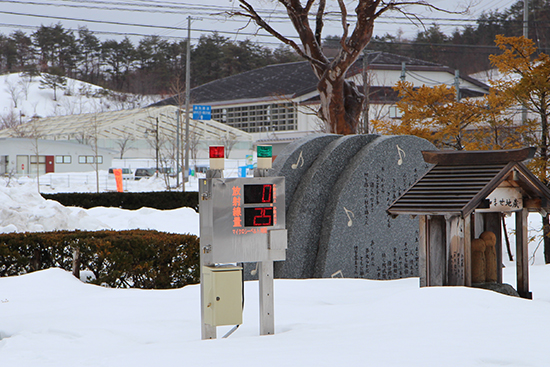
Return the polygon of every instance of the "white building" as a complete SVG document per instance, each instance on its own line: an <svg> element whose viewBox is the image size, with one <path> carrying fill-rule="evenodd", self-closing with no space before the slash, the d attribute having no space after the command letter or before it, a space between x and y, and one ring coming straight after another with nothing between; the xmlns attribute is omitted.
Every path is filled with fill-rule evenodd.
<svg viewBox="0 0 550 367"><path fill-rule="evenodd" d="M36 175L37 169L40 174L59 172L79 172L92 171L96 169L102 170L106 170L110 167L116 152L110 149L98 148L96 152L91 146L64 141L58 141L38 139L18 138L0 138L0 174Z"/></svg>
<svg viewBox="0 0 550 367"><path fill-rule="evenodd" d="M173 166L178 156L181 165L185 144L185 113L179 113L176 106L164 106L107 112L62 116L34 119L27 123L14 128L0 130L0 138L10 138L23 137L30 138L39 137L41 141L46 140L51 142L47 146L53 146L57 143L72 143L71 145L60 144L53 156L63 155L63 148L68 152L74 152L68 147L79 146L81 150L87 152L95 146L107 151L115 158L155 160L157 167ZM251 135L233 127L213 121L202 121L190 119L189 128L189 143L190 158L208 158L208 145L225 145L230 152L230 158L244 158L252 153L253 143ZM86 165L78 166L80 154L73 156L71 163L82 169ZM31 157L26 147L24 152L9 153L9 155L26 155ZM177 126L180 131L178 144ZM2 153L0 145L0 155L8 155L8 153Z"/></svg>

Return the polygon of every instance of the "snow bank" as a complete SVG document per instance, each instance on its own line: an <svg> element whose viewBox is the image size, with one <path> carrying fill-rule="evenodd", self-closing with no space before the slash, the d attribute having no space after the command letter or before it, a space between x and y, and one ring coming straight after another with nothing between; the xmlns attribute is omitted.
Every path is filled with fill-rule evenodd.
<svg viewBox="0 0 550 367"><path fill-rule="evenodd" d="M87 230L91 231L109 229L121 230L126 229L153 229L173 233L188 233L198 235L199 231L199 216L192 208L186 208L164 211L148 208L144 208L135 211L116 208L93 208L88 210L74 207L65 207L56 201L46 200L38 193L35 184L29 183L10 187L0 186L0 233L19 232L38 232L60 230Z"/></svg>
<svg viewBox="0 0 550 367"><path fill-rule="evenodd" d="M51 269L17 277L0 278L0 365L24 367L133 366L260 366L270 367L293 366L406 366L410 367L473 366L547 366L547 337L550 326L550 289L547 280L550 273L550 267L536 266L539 271L533 273L533 301L501 295L490 291L460 287L419 288L417 278L388 281L353 279L275 280L275 335L259 337L258 282L246 282L243 324L229 339L200 341L199 286L190 286L174 290L144 290L110 289L82 283L63 270ZM219 338L231 327L218 327Z"/></svg>

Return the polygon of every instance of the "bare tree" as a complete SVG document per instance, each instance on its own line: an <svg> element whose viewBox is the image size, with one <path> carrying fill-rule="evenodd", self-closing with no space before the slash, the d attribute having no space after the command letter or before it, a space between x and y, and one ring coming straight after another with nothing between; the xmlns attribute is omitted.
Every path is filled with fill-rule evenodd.
<svg viewBox="0 0 550 367"><path fill-rule="evenodd" d="M353 31L350 27L346 2L342 0L338 0L339 11L341 15L342 33L340 40L341 49L333 59L329 59L324 53L322 47L322 34L326 13L326 0L308 0L302 5L304 1L296 0L277 0L286 10L289 18L300 38L301 46L292 40L284 36L274 28L245 0L239 0L241 10L230 14L247 17L269 33L285 44L291 46L297 53L310 62L312 68L319 81L317 87L320 94L321 105L319 115L328 126L328 131L343 134L353 134L357 132L362 110L364 96L352 82L346 81L346 73L358 58L371 39L375 20L388 11L397 11L409 18L422 23L418 17L404 9L404 6L418 5L437 10L444 11L422 0L414 1L401 1L363 0L353 1L352 4L357 4L355 11L357 19ZM315 19L315 30L310 25L310 16ZM316 5L316 10L312 8Z"/></svg>
<svg viewBox="0 0 550 367"><path fill-rule="evenodd" d="M229 132L224 133L226 134L220 133L218 134L218 138L224 147L225 154L225 158L228 159L230 155L230 153L234 146L238 141L237 136L229 133Z"/></svg>
<svg viewBox="0 0 550 367"><path fill-rule="evenodd" d="M7 76L4 78L5 89L9 94L14 104L14 108L17 108L22 92L21 87L16 83L11 82Z"/></svg>
<svg viewBox="0 0 550 367"><path fill-rule="evenodd" d="M120 159L123 159L124 154L129 150L132 149L131 144L135 140L135 136L130 132L128 132L125 128L122 132L122 136L118 139L117 138L116 143L119 148L120 155Z"/></svg>
<svg viewBox="0 0 550 367"><path fill-rule="evenodd" d="M39 140L41 139L42 135L41 123L40 123L39 119L33 119L25 125L29 126L26 137L32 138L33 151L36 163L36 171L37 189L40 193L40 178L39 180L40 172L40 157ZM30 163L30 167L32 167L32 157Z"/></svg>
<svg viewBox="0 0 550 367"><path fill-rule="evenodd" d="M27 73L21 73L20 75L20 79L18 82L18 84L21 90L24 95L26 100L28 99L28 95L29 89L32 83L32 76Z"/></svg>
<svg viewBox="0 0 550 367"><path fill-rule="evenodd" d="M185 130L182 128L184 121L188 121L188 119L183 119L183 115L181 112L183 109L185 102L185 85L182 81L181 75L178 72L174 77L170 87L170 93L174 96L174 100L178 109L177 116L178 122L176 128L177 130L176 135L176 139L179 139L176 143L179 148L179 153L176 160L176 170L178 177L178 184L179 182L179 165L184 166L185 140L187 136L181 132ZM183 172L183 176L182 191L185 191L185 179L187 173ZM190 111L186 111L187 114Z"/></svg>
<svg viewBox="0 0 550 367"><path fill-rule="evenodd" d="M97 113L94 113L92 117L88 126L74 138L81 144L90 146L94 154L93 161L88 162L88 157L85 158L87 163L91 164L94 169L96 178L96 190L98 194L100 192L99 177L99 143L98 145L100 134L101 128L101 124L97 118Z"/></svg>
<svg viewBox="0 0 550 367"><path fill-rule="evenodd" d="M17 128L21 123L21 116L17 115L14 109L11 109L3 115L0 115L0 129L12 128L16 130L17 130Z"/></svg>

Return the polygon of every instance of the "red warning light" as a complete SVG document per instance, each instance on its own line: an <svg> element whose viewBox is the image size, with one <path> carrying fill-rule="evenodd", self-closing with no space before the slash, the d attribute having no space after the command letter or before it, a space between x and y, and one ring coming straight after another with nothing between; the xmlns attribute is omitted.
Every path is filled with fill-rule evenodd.
<svg viewBox="0 0 550 367"><path fill-rule="evenodd" d="M216 158L224 158L224 146L210 146L209 149L209 156L211 159Z"/></svg>

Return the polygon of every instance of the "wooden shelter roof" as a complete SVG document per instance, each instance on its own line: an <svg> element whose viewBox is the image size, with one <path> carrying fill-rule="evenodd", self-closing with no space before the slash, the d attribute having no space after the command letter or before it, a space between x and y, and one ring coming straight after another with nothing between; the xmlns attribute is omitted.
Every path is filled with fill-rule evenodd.
<svg viewBox="0 0 550 367"><path fill-rule="evenodd" d="M422 215L443 215L448 214L466 216L472 213L476 208L488 208L488 202L487 197L498 187L512 187L520 189L528 200L524 202L524 206L534 211L543 211L550 212L550 190L521 162L534 156L535 148L525 148L512 150L463 152L427 151L423 152L424 160L435 165L388 208L388 212L393 215L405 214Z"/></svg>

